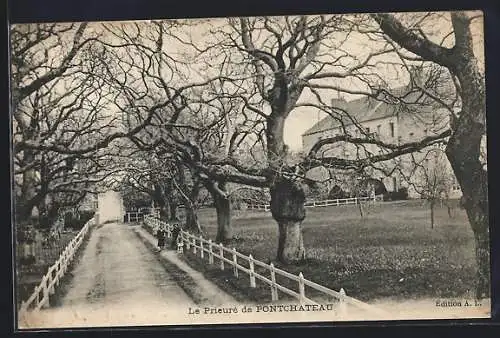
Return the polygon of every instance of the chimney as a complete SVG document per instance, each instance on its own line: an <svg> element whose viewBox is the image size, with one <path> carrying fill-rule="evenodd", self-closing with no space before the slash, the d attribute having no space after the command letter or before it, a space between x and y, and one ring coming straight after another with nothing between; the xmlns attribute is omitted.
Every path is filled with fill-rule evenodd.
<svg viewBox="0 0 500 338"><path fill-rule="evenodd" d="M347 102L344 97L337 97L339 98L334 98L331 100L331 104L332 108L338 108L344 110L346 110L347 106Z"/></svg>

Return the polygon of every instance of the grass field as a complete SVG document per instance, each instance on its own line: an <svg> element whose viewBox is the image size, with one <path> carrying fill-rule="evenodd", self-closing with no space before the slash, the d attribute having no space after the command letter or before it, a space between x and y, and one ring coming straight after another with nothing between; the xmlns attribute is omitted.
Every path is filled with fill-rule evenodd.
<svg viewBox="0 0 500 338"><path fill-rule="evenodd" d="M306 278L335 290L344 288L349 295L364 301L373 301L386 298L401 299L415 299L423 297L461 297L474 288L475 263L473 235L463 210L455 208L450 218L445 207L437 207L434 230L430 228L430 211L423 201L404 201L400 202L386 202L366 207L366 214L362 219L356 206L308 208L303 231L307 257L303 264L280 267L295 274L302 272ZM277 242L277 226L269 212L255 211L235 211L233 217L234 241L230 244L242 252L265 262L275 261ZM270 294L267 286L262 285L253 290L248 287L248 276L241 274L237 280L229 269L220 272L216 265L210 266L186 253L188 262L237 298L256 301L269 300ZM198 213L207 238L216 238L216 217L214 209L204 209ZM297 286L291 285L296 290Z"/></svg>

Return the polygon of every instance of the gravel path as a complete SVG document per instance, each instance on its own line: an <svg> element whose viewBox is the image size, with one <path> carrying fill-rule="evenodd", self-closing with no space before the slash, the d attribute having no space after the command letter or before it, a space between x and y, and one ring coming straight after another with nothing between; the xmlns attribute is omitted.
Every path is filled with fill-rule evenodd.
<svg viewBox="0 0 500 338"><path fill-rule="evenodd" d="M38 315L31 317L27 327L61 327L168 324L179 308L187 308L195 304L176 283L160 263L157 256L145 245L129 226L117 223L103 224L92 231L91 236L80 261L73 271L73 277L67 293L63 298L60 306L40 311Z"/></svg>

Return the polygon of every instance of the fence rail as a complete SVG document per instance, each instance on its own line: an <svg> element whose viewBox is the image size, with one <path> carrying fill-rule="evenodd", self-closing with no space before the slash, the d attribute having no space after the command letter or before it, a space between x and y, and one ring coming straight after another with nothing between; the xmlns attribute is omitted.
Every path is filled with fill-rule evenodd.
<svg viewBox="0 0 500 338"><path fill-rule="evenodd" d="M151 209L153 208L142 208L137 211L124 213L126 214L125 215L124 222L127 223L135 222L139 222L143 221L145 216L148 215L154 215L159 216L159 208Z"/></svg>
<svg viewBox="0 0 500 338"><path fill-rule="evenodd" d="M216 244L212 240L201 237L182 230L178 236L178 252L183 252L184 250L192 250L193 254L199 255L201 259L207 259L208 264L212 265L218 263L220 270L226 269L226 265L232 270L235 277L239 277L240 272L245 273L248 277L250 287L255 288L257 279L269 286L271 295L271 301L275 301L279 300L279 291L295 298L302 304L320 305L316 301L306 296L305 290L305 286L315 290L320 293L334 299L339 302L339 313L341 317L347 315L347 305L382 316L388 316L386 312L372 305L360 301L354 298L347 296L345 291L342 287L339 292L318 284L305 278L302 273L295 275L274 266L273 263L268 264L254 258L251 254L247 256L237 251L236 248L227 248L222 243ZM168 239L172 237L173 229L174 225L166 223L149 215L144 218L145 225L154 233L161 226L165 227ZM297 292L279 284L276 280L276 276L281 276L296 283L297 287ZM254 268L258 267L265 271L265 275L261 274Z"/></svg>
<svg viewBox="0 0 500 338"><path fill-rule="evenodd" d="M29 311L37 311L43 308L50 306L49 296L55 293L55 288L59 285L60 281L65 274L77 251L90 229L92 225L99 224L99 215L97 212L93 219L89 220L80 231L68 244L55 263L51 266L43 277L39 285L35 287L35 290L27 300L22 302L19 311L19 318L24 318Z"/></svg>
<svg viewBox="0 0 500 338"><path fill-rule="evenodd" d="M135 222L139 222L144 220L144 218L145 214L141 212L128 212L125 214L125 218L124 222L128 223Z"/></svg>
<svg viewBox="0 0 500 338"><path fill-rule="evenodd" d="M374 196L360 197L356 197L340 199L333 199L314 201L309 201L305 202L305 207L311 208L316 207L338 206L345 205L355 205L361 202L367 202L371 201L375 202L379 201L383 201L383 195L376 195ZM259 210L270 211L270 204L248 204L247 209L252 210Z"/></svg>

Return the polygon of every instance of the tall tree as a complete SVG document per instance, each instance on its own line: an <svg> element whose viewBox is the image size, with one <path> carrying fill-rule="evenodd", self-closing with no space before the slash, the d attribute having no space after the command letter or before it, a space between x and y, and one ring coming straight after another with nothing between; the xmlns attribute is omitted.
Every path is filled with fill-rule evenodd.
<svg viewBox="0 0 500 338"><path fill-rule="evenodd" d="M472 22L481 18L482 14L458 11L450 13L452 28L451 34L454 38L454 46L448 47L427 37L419 26L410 28L404 25L398 17L392 14L372 14L384 33L400 46L425 60L433 62L449 70L455 81L456 90L460 98L460 111L453 115L451 127L452 132L446 148L446 154L463 193L464 205L475 239L478 268L476 296L482 298L490 295L489 270L489 237L488 186L487 170L483 165L481 157L482 142L486 135L486 126L485 85L484 76L479 67L477 58L474 52L474 45L473 32L471 28Z"/></svg>
<svg viewBox="0 0 500 338"><path fill-rule="evenodd" d="M421 149L446 136L446 131L418 141L400 145L387 143L372 137L344 110L324 102L325 91L335 92L344 91L348 93L368 96L376 100L384 100L383 91L369 86L353 89L337 84L345 80L357 80L361 84L371 83L382 77L369 70L380 61L376 59L395 50L388 43L374 44L368 54L361 59L354 54L345 53L343 44L356 27L347 16L302 16L298 17L268 17L229 19L227 25L217 26L211 32L219 37L218 45L206 48L210 52L214 49L231 49L241 56L223 62L241 65L241 73L246 75L249 80L238 95L245 101L245 110L254 114L264 122L264 141L266 152L266 166L261 172L271 193L271 213L278 224L279 234L277 258L283 262L291 262L303 259L305 254L302 232L302 222L305 217L305 192L303 184L305 173L316 166L329 166L347 170L362 169L372 163L384 161ZM350 119L361 132L358 136L351 135L344 127L342 135L321 140L316 144L302 163L291 163L288 148L284 140L285 121L294 109L305 106L321 109L343 123ZM323 155L320 151L325 145L346 142L361 146L372 145L384 147L386 154L372 156L368 152L359 158L349 159ZM312 97L317 103L308 103L303 101L306 96Z"/></svg>
<svg viewBox="0 0 500 338"><path fill-rule="evenodd" d="M103 150L115 140L132 135L144 127L149 119L145 116L125 131L117 127L116 104L117 92L103 76L106 72L103 61L113 64L112 60L105 60L108 54L99 46L98 29L87 29L88 24L55 24L42 24L13 25L11 29L12 55L11 107L13 115L13 148L16 198L15 202L16 222L22 222L28 219L35 207L46 209L45 202L51 195L64 199L66 204L80 200L83 194L94 189L95 184L101 182L116 169L109 157L113 152L113 147Z"/></svg>

